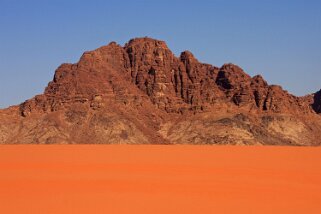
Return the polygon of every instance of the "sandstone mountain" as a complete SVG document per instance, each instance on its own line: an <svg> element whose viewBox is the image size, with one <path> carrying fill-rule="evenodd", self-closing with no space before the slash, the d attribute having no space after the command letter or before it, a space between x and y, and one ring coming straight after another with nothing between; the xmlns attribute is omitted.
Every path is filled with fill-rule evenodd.
<svg viewBox="0 0 321 214"><path fill-rule="evenodd" d="M66 144L85 144L89 143L102 144L229 144L252 145L321 145L321 90L315 94L299 97L290 94L277 85L270 85L259 75L251 77L235 64L224 64L221 68L199 62L190 51L183 51L177 58L167 46L165 42L149 38L136 38L121 46L114 42L93 51L85 52L76 64L62 64L55 72L54 78L48 85L43 93L21 104L0 111L0 144L51 144L55 143Z"/></svg>

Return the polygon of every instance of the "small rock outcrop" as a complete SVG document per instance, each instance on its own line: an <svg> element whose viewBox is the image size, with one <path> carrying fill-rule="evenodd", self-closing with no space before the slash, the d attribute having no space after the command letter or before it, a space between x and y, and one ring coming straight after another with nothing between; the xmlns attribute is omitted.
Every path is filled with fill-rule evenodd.
<svg viewBox="0 0 321 214"><path fill-rule="evenodd" d="M313 106L312 104L312 106L315 112L319 114L321 113L321 90L319 91L314 94Z"/></svg>

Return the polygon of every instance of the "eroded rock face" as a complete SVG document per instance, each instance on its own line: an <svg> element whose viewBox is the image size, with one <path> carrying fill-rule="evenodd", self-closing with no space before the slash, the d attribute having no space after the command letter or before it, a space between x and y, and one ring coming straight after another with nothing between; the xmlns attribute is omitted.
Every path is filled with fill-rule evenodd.
<svg viewBox="0 0 321 214"><path fill-rule="evenodd" d="M83 103L89 103L96 109L99 105L98 96L101 102L106 97L113 98L125 103L139 103L139 97L145 97L159 109L168 112L181 113L187 111L200 112L218 103L226 103L253 108L262 111L285 113L293 111L307 111L307 104L303 108L299 103L299 98L289 94L279 86L269 86L265 80L259 75L252 78L236 65L230 63L224 65L220 68L199 62L189 51L183 51L179 57L175 57L167 46L165 42L148 38L131 39L123 48L113 42L94 51L85 52L77 64L63 64L56 70L53 81L47 87L44 94L36 97L21 105L21 115L26 116L33 111L56 111L76 102Z"/></svg>
<svg viewBox="0 0 321 214"><path fill-rule="evenodd" d="M321 90L316 93L314 95L313 105L312 105L315 112L319 114L321 113Z"/></svg>
<svg viewBox="0 0 321 214"><path fill-rule="evenodd" d="M52 80L45 89L44 93L22 103L16 111L16 120L20 123L30 125L22 125L21 132L33 129L35 124L46 126L48 131L37 129L39 133L33 136L48 136L48 139L30 138L23 138L27 142L35 143L46 142L56 143L60 141L66 142L83 143L85 139L92 139L103 143L100 138L108 137L112 139L109 143L121 142L130 143L137 141L144 143L186 143L203 141L215 143L236 141L240 144L254 144L258 142L262 144L274 144L268 137L279 143L291 144L289 139L302 140L298 138L291 138L286 131L282 137L278 128L278 134L272 133L272 129L265 125L261 116L270 115L291 115L295 117L310 118L307 123L305 119L297 120L310 143L314 138L316 130L312 126L319 123L319 116L315 113L321 113L321 91L304 97L297 97L290 94L279 86L269 84L259 75L251 77L238 66L230 63L218 67L199 62L190 51L183 51L178 58L173 54L164 41L147 38L132 39L122 47L114 42L92 51L84 52L78 63L72 64L65 63L58 67ZM232 123L211 122L212 126L208 126L208 119L203 119L199 122L189 120L190 116L199 114L211 118L226 118ZM13 141L10 135L18 135L17 133L11 134L4 121L0 127L4 137L1 143ZM243 112L250 119L240 126L236 119L230 119ZM60 118L60 123L48 123L48 115L55 115ZM283 124L295 124L294 121L281 124L280 120L275 120L272 127L287 127ZM178 130L186 136L178 140ZM197 130L192 136L186 131L190 129ZM107 125L102 121L118 120ZM173 121L183 127L188 124L182 131ZM229 141L224 134L225 130L230 136ZM311 137L306 129L311 129ZM258 137L260 133L266 137ZM111 119L103 115L110 115ZM293 144L302 145L298 142Z"/></svg>

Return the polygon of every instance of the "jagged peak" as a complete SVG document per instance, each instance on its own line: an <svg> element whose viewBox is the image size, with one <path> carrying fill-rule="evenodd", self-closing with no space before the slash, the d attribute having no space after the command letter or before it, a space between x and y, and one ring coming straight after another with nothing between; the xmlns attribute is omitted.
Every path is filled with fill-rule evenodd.
<svg viewBox="0 0 321 214"><path fill-rule="evenodd" d="M265 87L269 85L268 84L266 80L260 75L256 75L252 77L252 82L263 86Z"/></svg>
<svg viewBox="0 0 321 214"><path fill-rule="evenodd" d="M86 55L98 54L105 53L103 52L110 49L114 49L117 48L122 49L123 47L121 45L114 41L113 41L109 43L93 50L83 52L83 53L80 59Z"/></svg>
<svg viewBox="0 0 321 214"><path fill-rule="evenodd" d="M225 63L219 68L199 62L190 51L186 50L181 53L179 58L175 57L169 49L164 41L146 37L132 39L124 46L112 42L95 50L85 52L78 63L74 64L63 64L56 70L53 82L49 84L44 94L56 102L64 104L70 100L76 100L79 93L82 94L84 99L89 99L95 93L109 93L109 96L120 96L117 94L126 93L123 91L123 85L134 84L125 86L128 88L132 87L149 96L152 103L169 112L179 112L188 105L192 109L201 109L205 106L211 106L217 99L221 102L230 102L230 96L236 97L238 105L243 103L252 104L260 98L259 108L270 90L271 96L275 93L279 93L275 96L287 96L286 92L279 86L269 86L260 74L253 77L244 72L242 68L232 63ZM255 101L252 94L258 91L261 93ZM293 104L293 106L284 107L285 111L290 108L302 108ZM51 107L52 103L46 103L44 104ZM138 92L132 91L132 95ZM215 67L217 71L212 71ZM150 72L156 70L158 72Z"/></svg>
<svg viewBox="0 0 321 214"><path fill-rule="evenodd" d="M118 42L112 41L106 46L118 46L120 44L116 43Z"/></svg>
<svg viewBox="0 0 321 214"><path fill-rule="evenodd" d="M153 38L147 37L139 37L129 40L129 42L124 45L126 46L124 46L126 49L133 46L142 45L140 46L152 45L157 47L161 47L167 49L169 49L165 41L159 40Z"/></svg>
<svg viewBox="0 0 321 214"><path fill-rule="evenodd" d="M232 63L225 63L221 66L220 70L239 70L243 71L243 69L237 65Z"/></svg>
<svg viewBox="0 0 321 214"><path fill-rule="evenodd" d="M182 52L181 52L180 56L180 60L183 61L199 61L194 57L193 53L187 50L186 50Z"/></svg>
<svg viewBox="0 0 321 214"><path fill-rule="evenodd" d="M283 90L280 86L268 85L261 75L251 77L238 66L232 63L226 63L220 68L199 62L190 51L183 51L179 57L175 57L163 41L146 37L132 39L124 46L112 42L95 50L85 52L78 63L74 64L64 63L56 70L54 78L45 90L44 94L35 97L10 110L0 112L0 116L8 119L0 119L0 123L5 123L8 128L0 124L0 132L5 133L0 139L0 143L7 142L19 136L15 142L34 143L49 143L64 142L87 143L88 138L100 143L114 143L125 142L130 143L157 142L210 143L229 143L241 142L248 143L249 139L264 144L275 144L312 145L321 144L320 137L321 90L309 96L301 98L295 97ZM191 122L180 123L181 119L193 120L197 118L197 123ZM177 141L183 129L183 136L191 136ZM15 111L18 116L13 121L11 117ZM288 132L289 123L294 131ZM205 113L196 117L191 114ZM229 118L216 120L222 116ZM287 133L300 133L292 136ZM284 120L277 119L285 115ZM13 129L14 126L19 126L19 129ZM226 133L226 137L222 137L222 133Z"/></svg>

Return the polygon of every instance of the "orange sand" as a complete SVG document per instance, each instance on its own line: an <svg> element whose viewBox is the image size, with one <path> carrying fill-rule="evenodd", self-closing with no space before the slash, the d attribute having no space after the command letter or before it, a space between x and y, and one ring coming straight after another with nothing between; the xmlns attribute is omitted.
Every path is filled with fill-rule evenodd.
<svg viewBox="0 0 321 214"><path fill-rule="evenodd" d="M220 146L117 146L81 145L71 146L56 145L52 146L0 146L0 213L38 214L67 213L207 213L321 213L321 148L275 147L242 147Z"/></svg>

